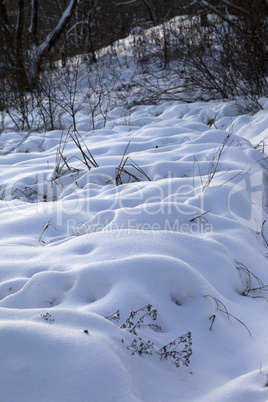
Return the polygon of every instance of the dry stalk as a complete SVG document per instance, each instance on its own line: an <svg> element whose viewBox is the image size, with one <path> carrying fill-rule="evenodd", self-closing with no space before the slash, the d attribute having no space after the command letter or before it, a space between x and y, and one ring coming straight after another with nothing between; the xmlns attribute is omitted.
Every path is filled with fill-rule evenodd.
<svg viewBox="0 0 268 402"><path fill-rule="evenodd" d="M204 295L204 297L208 297L212 298L215 302L216 303L217 311L221 312L227 315L228 320L230 320L230 317L234 318L237 321L244 326L247 330L250 336L252 336L251 332L250 331L246 325L240 320L236 317L229 313L225 305L218 299L210 295ZM211 329L215 319L214 317L212 324L210 328ZM211 319L213 316L210 317L210 318Z"/></svg>
<svg viewBox="0 0 268 402"><path fill-rule="evenodd" d="M115 172L115 182L116 186L123 184L123 181L121 176L123 173L129 175L129 181L132 177L135 181L139 182L143 180L141 179L133 173L126 169L126 165L133 168L138 172L144 176L145 176L148 181L152 181L149 177L140 166L136 163L129 157L125 157L128 148L130 143L130 141L129 141L126 147L120 162L118 166L116 167ZM126 163L129 162L131 163Z"/></svg>

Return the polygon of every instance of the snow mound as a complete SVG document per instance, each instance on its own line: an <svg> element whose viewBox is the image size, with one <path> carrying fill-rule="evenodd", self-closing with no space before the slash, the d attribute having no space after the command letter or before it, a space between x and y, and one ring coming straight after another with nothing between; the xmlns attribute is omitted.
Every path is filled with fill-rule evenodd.
<svg viewBox="0 0 268 402"><path fill-rule="evenodd" d="M2 381L0 399L4 401L108 401L263 401L268 399L266 381L267 363L264 351L267 344L267 289L268 279L266 211L267 177L265 147L267 124L267 109L252 116L239 115L239 109L233 103L201 102L187 105L177 102L167 102L160 105L138 106L129 110L115 108L107 117L106 127L87 132L87 117L79 116L79 135L97 163L89 171L82 160L80 150L69 137L63 152L69 164L58 167L56 161L61 132L55 130L46 134L32 134L16 150L1 157L0 210L1 214L0 343L0 377ZM1 140L9 150L21 135L10 132L2 135Z"/></svg>

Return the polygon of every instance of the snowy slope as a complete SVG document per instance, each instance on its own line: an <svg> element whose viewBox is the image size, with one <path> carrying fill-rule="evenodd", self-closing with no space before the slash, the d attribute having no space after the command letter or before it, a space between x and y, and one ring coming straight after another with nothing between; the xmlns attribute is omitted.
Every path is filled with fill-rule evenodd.
<svg viewBox="0 0 268 402"><path fill-rule="evenodd" d="M268 100L262 99L264 109L253 115L240 115L236 104L216 102L186 104L172 101L157 105L115 108L108 116L105 127L90 132L87 128L87 115L79 114L79 142L88 147L98 166L89 169L81 162L81 152L70 137L63 151L69 165L56 166L61 132L33 133L10 153L4 154L25 134L8 131L2 133L0 208L1 217L0 330L0 400L6 402L65 401L268 401L267 312L268 269L267 252L268 230L266 226L267 160L265 156L268 121Z"/></svg>

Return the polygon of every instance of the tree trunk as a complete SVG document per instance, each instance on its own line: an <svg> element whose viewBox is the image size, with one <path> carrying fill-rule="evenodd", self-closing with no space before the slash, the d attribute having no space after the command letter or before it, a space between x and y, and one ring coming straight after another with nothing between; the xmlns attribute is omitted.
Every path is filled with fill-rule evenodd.
<svg viewBox="0 0 268 402"><path fill-rule="evenodd" d="M9 72L9 89L22 93L31 91L38 85L38 78L43 60L54 45L64 30L72 15L74 9L78 0L70 0L59 21L55 28L48 34L41 44L37 45L38 35L38 0L32 0L30 5L31 9L29 26L27 26L25 7L25 0L18 0L18 15L16 24L11 24L9 18L5 3L5 0L0 0L0 19L1 29L5 44L5 57L7 66L6 71Z"/></svg>

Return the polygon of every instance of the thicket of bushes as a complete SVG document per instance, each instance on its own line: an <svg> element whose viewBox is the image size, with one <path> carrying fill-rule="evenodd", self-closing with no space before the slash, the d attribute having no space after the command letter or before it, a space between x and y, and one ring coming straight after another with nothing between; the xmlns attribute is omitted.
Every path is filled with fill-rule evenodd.
<svg viewBox="0 0 268 402"><path fill-rule="evenodd" d="M153 90L154 100L166 93L176 95L186 91L197 94L193 99L206 94L210 97L233 98L240 96L245 98L253 105L253 109L259 107L258 99L268 93L267 75L268 33L268 6L266 0L254 0L247 2L236 0L197 0L193 1L153 0L119 1L101 0L33 0L29 2L22 0L1 0L0 5L0 21L1 25L0 46L0 110L9 114L20 129L29 129L31 125L28 117L31 110L37 109L45 128L55 128L54 117L59 115L58 108L68 109L68 113L75 117L74 104L80 77L76 68L71 75L65 65L67 58L79 54L87 55L88 75L97 59L97 50L104 46L111 45L118 39L128 35L131 31L140 33L132 40L133 51L139 64L145 63L150 74L142 84L145 91ZM65 105L58 105L59 84L59 76L65 85L64 95L68 100ZM102 94L108 95L98 73L100 90L94 87L95 95L98 93L100 106ZM84 99L90 102L91 95L85 94ZM148 68L152 64L158 68L153 71ZM139 30L132 29L140 25ZM162 29L156 28L161 23ZM60 68L62 72L55 72Z"/></svg>

